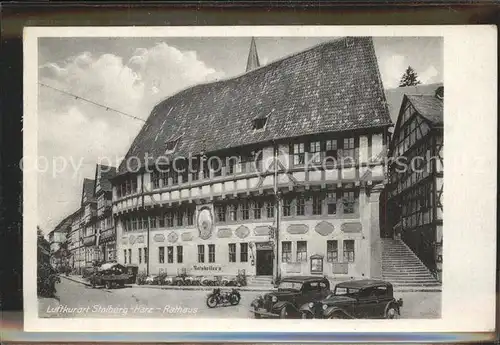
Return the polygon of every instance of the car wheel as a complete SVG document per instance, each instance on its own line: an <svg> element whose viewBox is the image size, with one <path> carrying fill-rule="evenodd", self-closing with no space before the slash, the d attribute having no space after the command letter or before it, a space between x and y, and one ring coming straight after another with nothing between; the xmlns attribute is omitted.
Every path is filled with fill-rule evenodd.
<svg viewBox="0 0 500 345"><path fill-rule="evenodd" d="M257 319L261 319L261 315L256 313L254 313L254 318Z"/></svg>
<svg viewBox="0 0 500 345"><path fill-rule="evenodd" d="M105 284L105 285L107 289L111 289L112 287L112 285L110 281L107 281Z"/></svg>
<svg viewBox="0 0 500 345"><path fill-rule="evenodd" d="M337 312L335 312L331 314L328 317L328 319L346 319L345 315L341 313Z"/></svg>
<svg viewBox="0 0 500 345"><path fill-rule="evenodd" d="M281 319L285 319L290 318L290 312L288 307L285 307L281 309L280 313L280 317Z"/></svg>
<svg viewBox="0 0 500 345"><path fill-rule="evenodd" d="M306 312L302 312L301 314L301 318L304 319L312 319L312 317L310 313Z"/></svg>
<svg viewBox="0 0 500 345"><path fill-rule="evenodd" d="M393 306L391 306L387 309L386 314L386 318L389 319L395 319L399 318L399 313L397 309Z"/></svg>

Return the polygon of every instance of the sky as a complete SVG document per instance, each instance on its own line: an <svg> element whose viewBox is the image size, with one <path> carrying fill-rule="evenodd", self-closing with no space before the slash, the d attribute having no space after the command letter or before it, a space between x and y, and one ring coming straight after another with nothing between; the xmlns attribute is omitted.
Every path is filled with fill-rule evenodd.
<svg viewBox="0 0 500 345"><path fill-rule="evenodd" d="M155 104L183 89L196 84L234 77L245 72L250 42L249 37L179 38L133 38L113 37L109 38L40 38L38 42L38 81L105 106L145 120ZM102 162L117 166L141 128L143 122L71 97L43 86L39 86L38 103L38 156L42 158L38 175L38 223L45 233L49 232L66 216L78 209L80 202L83 178L94 178L96 161L106 157ZM388 89L397 87L400 78L408 66L412 66L424 85L443 81L443 39L438 37L378 37L373 39L384 88ZM261 66L335 38L319 37L255 37Z"/></svg>

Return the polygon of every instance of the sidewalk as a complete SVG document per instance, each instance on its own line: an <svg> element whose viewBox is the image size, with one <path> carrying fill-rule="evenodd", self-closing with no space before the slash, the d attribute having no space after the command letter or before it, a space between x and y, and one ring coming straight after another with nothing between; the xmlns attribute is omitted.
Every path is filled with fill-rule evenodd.
<svg viewBox="0 0 500 345"><path fill-rule="evenodd" d="M217 287L211 286L180 286L158 285L150 285L126 284L135 288L144 288L168 290L176 290L211 291ZM441 292L443 288L439 287L411 286L399 286L395 285L394 288L394 292ZM276 288L269 286L270 287L262 286L244 286L242 287L237 287L238 290L243 291L256 291L265 292L276 291ZM87 286L91 286L91 284L80 276L72 275L69 276L61 275L61 277ZM330 283L332 287L336 284L340 282L346 280L338 280L338 281L330 279ZM223 286L220 288L227 289L234 287L227 287Z"/></svg>

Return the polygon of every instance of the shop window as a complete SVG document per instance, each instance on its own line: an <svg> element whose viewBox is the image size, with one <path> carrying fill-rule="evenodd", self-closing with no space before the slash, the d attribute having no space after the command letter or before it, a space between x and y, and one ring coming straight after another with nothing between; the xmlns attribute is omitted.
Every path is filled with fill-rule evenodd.
<svg viewBox="0 0 500 345"><path fill-rule="evenodd" d="M229 245L228 243L229 251L229 262L236 262L236 244L232 243L230 243Z"/></svg>
<svg viewBox="0 0 500 345"><path fill-rule="evenodd" d="M312 202L313 209L312 211L313 215L320 215L322 214L323 198L322 196L314 196L313 199L313 204Z"/></svg>
<svg viewBox="0 0 500 345"><path fill-rule="evenodd" d="M209 250L208 257L208 262L210 263L214 263L215 261L215 245L213 244L209 244L208 247L208 252Z"/></svg>
<svg viewBox="0 0 500 345"><path fill-rule="evenodd" d="M129 263L132 263L132 250L130 249L128 249L129 259Z"/></svg>
<svg viewBox="0 0 500 345"><path fill-rule="evenodd" d="M204 245L198 245L198 263L204 263L205 261L205 249Z"/></svg>
<svg viewBox="0 0 500 345"><path fill-rule="evenodd" d="M298 144L293 144L292 148L293 156L293 163L295 166L304 165L305 163L305 152L304 143L296 143Z"/></svg>
<svg viewBox="0 0 500 345"><path fill-rule="evenodd" d="M344 240L343 245L343 261L346 262L354 262L355 260L355 251L354 240Z"/></svg>
<svg viewBox="0 0 500 345"><path fill-rule="evenodd" d="M254 215L254 219L261 219L262 202L260 201L255 201L253 205L254 205L254 210L253 208Z"/></svg>
<svg viewBox="0 0 500 345"><path fill-rule="evenodd" d="M327 240L327 262L338 262L338 241L336 240Z"/></svg>
<svg viewBox="0 0 500 345"><path fill-rule="evenodd" d="M177 263L183 263L183 247L181 246L177 246Z"/></svg>
<svg viewBox="0 0 500 345"><path fill-rule="evenodd" d="M248 243L240 243L240 262L247 262L248 260Z"/></svg>
<svg viewBox="0 0 500 345"><path fill-rule="evenodd" d="M299 198L297 198L296 210L296 214L297 216L301 216L305 215L305 199L301 197Z"/></svg>
<svg viewBox="0 0 500 345"><path fill-rule="evenodd" d="M124 252L124 262L126 265L127 261L127 251L125 248L123 252Z"/></svg>
<svg viewBox="0 0 500 345"><path fill-rule="evenodd" d="M307 261L307 241L297 241L297 262L303 262Z"/></svg>
<svg viewBox="0 0 500 345"><path fill-rule="evenodd" d="M282 244L282 252L281 250L282 255L281 256L282 262L291 262L292 260L292 253L291 242L289 241L283 241Z"/></svg>
<svg viewBox="0 0 500 345"><path fill-rule="evenodd" d="M167 257L168 263L173 263L174 261L174 255L173 250L174 252L174 247L172 246L168 246L167 249Z"/></svg>
<svg viewBox="0 0 500 345"><path fill-rule="evenodd" d="M161 263L164 263L165 261L165 248L162 246L158 248L159 250L159 261L157 262Z"/></svg>

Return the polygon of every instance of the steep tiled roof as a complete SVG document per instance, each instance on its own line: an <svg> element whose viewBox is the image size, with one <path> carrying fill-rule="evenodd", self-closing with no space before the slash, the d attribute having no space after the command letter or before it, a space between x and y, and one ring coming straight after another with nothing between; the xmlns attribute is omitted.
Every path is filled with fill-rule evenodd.
<svg viewBox="0 0 500 345"><path fill-rule="evenodd" d="M433 84L422 84L414 86L401 87L390 89L385 90L386 97L388 104L390 115L393 122L396 124L399 113L404 94L407 94L434 95L435 91L438 87L443 86L443 83L435 83Z"/></svg>
<svg viewBox="0 0 500 345"><path fill-rule="evenodd" d="M191 87L161 102L154 108L147 121L134 141L119 169L119 175L126 172L126 159L133 156L142 160L146 153L154 159L165 155L166 142L180 137L174 154L178 156L223 150L273 140L326 132L334 132L392 125L387 106L372 40L368 37L354 37L331 41L264 66L232 79ZM268 117L265 129L257 131L252 130L252 121L259 117ZM137 159L129 160L129 167L135 170Z"/></svg>
<svg viewBox="0 0 500 345"><path fill-rule="evenodd" d="M83 184L83 190L82 201L84 196L87 196L87 200L90 201L95 201L94 191L95 185L95 180L93 180L85 178Z"/></svg>
<svg viewBox="0 0 500 345"><path fill-rule="evenodd" d="M421 115L435 125L443 124L443 101L434 96L428 95L406 95L409 100L418 112Z"/></svg>

